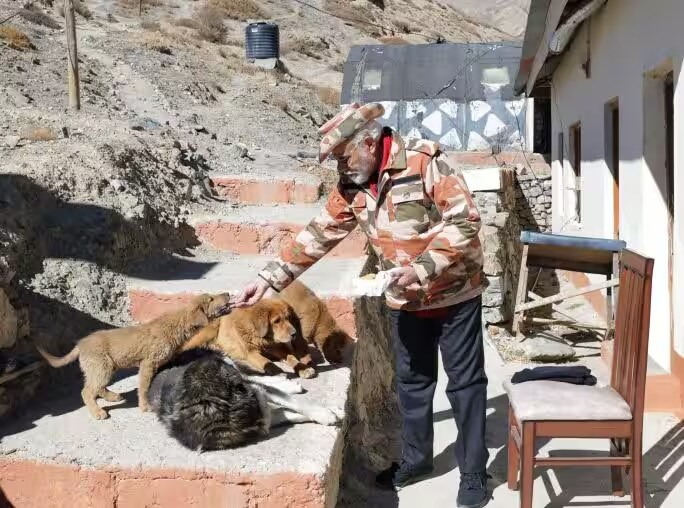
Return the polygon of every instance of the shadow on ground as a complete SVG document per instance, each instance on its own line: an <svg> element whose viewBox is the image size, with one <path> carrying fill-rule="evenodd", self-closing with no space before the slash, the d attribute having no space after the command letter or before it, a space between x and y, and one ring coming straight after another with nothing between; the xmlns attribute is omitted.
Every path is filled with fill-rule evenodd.
<svg viewBox="0 0 684 508"><path fill-rule="evenodd" d="M610 467L559 467L557 468L535 468L535 478L541 478L550 501L544 508L619 506L631 506L630 495L630 475L623 475L624 486L627 493L624 498L611 498ZM673 490L684 479L684 422L680 422L663 436L657 443L644 453L643 466L643 480L645 488L645 508L660 508L670 496ZM488 418L488 446L503 446L490 465L489 472L493 476L492 487L506 489L507 458L508 450L507 444L502 445L500 441L493 442L489 439L492 435L507 437L507 401L505 395L490 400L490 409L493 405L497 414L499 407L503 409L502 417ZM581 455L592 457L606 457L609 453L595 450L567 449L558 448L549 450L548 455L552 457L567 457ZM547 444L550 440L538 440L536 451ZM587 497L604 497L606 501L582 500ZM596 440L596 446L601 446L606 440ZM502 405L497 399L503 399Z"/></svg>
<svg viewBox="0 0 684 508"><path fill-rule="evenodd" d="M28 309L31 340L20 340L13 349L3 352L10 355L28 354L38 359L33 344L37 342L54 354L66 354L76 341L94 331L111 328L110 324L96 319L89 314L55 298L45 296L32 289L30 284L35 275L43 272L45 260L69 260L84 261L122 275L154 280L162 275L155 266L137 262L148 258L173 259L173 271L198 277L209 271L216 264L180 259L175 255L188 255L188 249L200 244L191 227L185 225L177 226L161 220L153 209L144 209L139 218L127 218L116 210L91 204L68 202L25 175L0 173L0 283L12 282L5 289L16 309ZM64 384L75 393L80 392L80 374L75 366L62 369L43 368L34 375L41 378L38 392L52 394ZM32 393L22 387L26 376L21 376L12 387L6 386L1 403L11 408L7 416L27 403ZM80 405L80 396L76 404L68 401L58 411L71 411ZM94 283L85 277L86 282Z"/></svg>
<svg viewBox="0 0 684 508"><path fill-rule="evenodd" d="M6 497L1 488L0 491L0 507L3 508L14 508L14 506Z"/></svg>
<svg viewBox="0 0 684 508"><path fill-rule="evenodd" d="M154 278L155 274L136 271L132 260L171 253L188 254L188 248L197 247L200 243L192 228L186 224L179 227L160 221L153 210L145 209L142 218L129 219L112 209L90 204L66 202L53 192L43 187L24 175L4 174L0 176L0 247L11 251L10 256L14 255L20 277L29 278L42 270L43 261L48 258L88 261L121 274L145 278ZM207 272L214 264L207 263L188 262L188 270L197 275ZM175 269L186 269L181 264Z"/></svg>

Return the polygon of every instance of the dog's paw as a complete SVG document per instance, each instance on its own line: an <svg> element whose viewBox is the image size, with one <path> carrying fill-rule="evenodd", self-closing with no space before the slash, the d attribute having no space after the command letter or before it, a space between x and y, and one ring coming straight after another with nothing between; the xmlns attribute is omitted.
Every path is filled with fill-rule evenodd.
<svg viewBox="0 0 684 508"><path fill-rule="evenodd" d="M312 411L309 415L313 421L319 424L331 426L336 425L341 421L337 414L330 410L326 408L317 408Z"/></svg>
<svg viewBox="0 0 684 508"><path fill-rule="evenodd" d="M331 408L329 408L338 418L339 420L343 420L345 416L345 412L344 409L335 407Z"/></svg>
<svg viewBox="0 0 684 508"><path fill-rule="evenodd" d="M139 406L139 410L142 412L149 412L152 410L150 405L147 403L140 403Z"/></svg>
<svg viewBox="0 0 684 508"><path fill-rule="evenodd" d="M267 363L264 367L264 372L266 375L273 376L277 376L284 373L282 369L273 363Z"/></svg>
<svg viewBox="0 0 684 508"><path fill-rule="evenodd" d="M306 367L308 368L303 368L298 370L298 373L299 377L306 379L310 379L316 377L317 374L315 369L311 367Z"/></svg>
<svg viewBox="0 0 684 508"><path fill-rule="evenodd" d="M105 401L113 403L120 402L124 400L124 398L121 394L114 392L109 391L102 394L102 397Z"/></svg>
<svg viewBox="0 0 684 508"><path fill-rule="evenodd" d="M109 413L103 409L99 408L101 409L92 413L93 418L97 420L104 420L109 418Z"/></svg>

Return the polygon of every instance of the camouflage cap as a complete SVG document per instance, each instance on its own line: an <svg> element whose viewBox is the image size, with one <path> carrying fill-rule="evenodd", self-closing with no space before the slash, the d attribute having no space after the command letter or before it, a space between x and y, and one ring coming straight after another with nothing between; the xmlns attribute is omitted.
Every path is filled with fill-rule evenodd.
<svg viewBox="0 0 684 508"><path fill-rule="evenodd" d="M321 142L319 152L319 162L323 162L335 148L349 139L361 128L370 121L380 117L384 114L384 107L378 103L373 103L362 105L357 103L353 103L340 112L322 126L318 132L324 136Z"/></svg>

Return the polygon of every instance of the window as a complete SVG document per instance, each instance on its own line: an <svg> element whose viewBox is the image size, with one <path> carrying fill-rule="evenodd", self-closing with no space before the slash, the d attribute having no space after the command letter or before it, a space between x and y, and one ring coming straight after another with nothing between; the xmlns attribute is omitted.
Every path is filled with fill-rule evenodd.
<svg viewBox="0 0 684 508"><path fill-rule="evenodd" d="M581 137L581 124L577 123L570 128L569 137L569 168L566 178L566 201L567 205L565 211L566 218L581 223L581 162L582 158Z"/></svg>
<svg viewBox="0 0 684 508"><path fill-rule="evenodd" d="M382 70L378 68L367 68L363 70L363 75L362 86L363 90L378 90L381 88L382 76Z"/></svg>
<svg viewBox="0 0 684 508"><path fill-rule="evenodd" d="M619 219L620 215L619 190L619 151L619 104L617 99L613 99L605 105L605 113L604 117L605 123L605 160L612 177L613 226L613 234L614 238L619 238Z"/></svg>

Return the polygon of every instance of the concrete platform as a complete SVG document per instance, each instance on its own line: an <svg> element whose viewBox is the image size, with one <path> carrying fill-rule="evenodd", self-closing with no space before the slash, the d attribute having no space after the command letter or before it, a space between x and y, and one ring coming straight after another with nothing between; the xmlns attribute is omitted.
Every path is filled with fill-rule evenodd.
<svg viewBox="0 0 684 508"><path fill-rule="evenodd" d="M295 236L319 213L322 205L312 204L257 206L250 205L227 209L218 213L193 216L190 222L201 242L206 246L234 253L248 255L260 254L272 256L277 255L283 242ZM353 258L365 255L367 241L365 235L357 228L334 249L329 253L328 258Z"/></svg>
<svg viewBox="0 0 684 508"><path fill-rule="evenodd" d="M137 375L131 375L112 385L112 390L126 394L126 402L111 405L111 418L103 421L92 420L80 399L80 383L58 389L43 400L36 401L29 413L1 428L0 455L0 491L15 507L126 507L151 506L258 507L329 507L337 494L342 456L341 428L306 423L274 429L270 437L254 444L225 451L197 453L184 448L168 435L153 413L140 413L137 407ZM298 396L322 403L329 407L344 408L350 371L345 367L328 370L324 367L316 379L302 381L307 393Z"/></svg>
<svg viewBox="0 0 684 508"><path fill-rule="evenodd" d="M185 303L194 295L204 292L210 293L227 292L238 295L242 290L273 257L267 256L235 256L225 253L218 253L191 258L176 256L150 261L134 269L141 275L127 281L131 315L135 321L144 322ZM333 316L343 328L354 336L355 332L352 293L352 280L361 272L366 256L349 259L322 259L298 279L308 286L321 298L325 300Z"/></svg>

